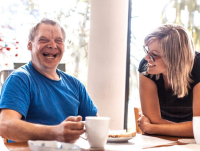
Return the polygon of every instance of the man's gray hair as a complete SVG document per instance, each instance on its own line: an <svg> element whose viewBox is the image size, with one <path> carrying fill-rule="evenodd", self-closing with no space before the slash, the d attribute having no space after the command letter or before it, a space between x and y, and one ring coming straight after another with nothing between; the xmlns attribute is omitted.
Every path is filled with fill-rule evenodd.
<svg viewBox="0 0 200 151"><path fill-rule="evenodd" d="M31 29L29 33L29 39L30 41L34 41L35 35L37 30L39 26L39 25L43 23L44 24L49 24L53 26L58 25L61 29L63 36L65 42L66 36L66 34L64 30L56 21L48 19L49 18L45 18L43 19L33 27Z"/></svg>

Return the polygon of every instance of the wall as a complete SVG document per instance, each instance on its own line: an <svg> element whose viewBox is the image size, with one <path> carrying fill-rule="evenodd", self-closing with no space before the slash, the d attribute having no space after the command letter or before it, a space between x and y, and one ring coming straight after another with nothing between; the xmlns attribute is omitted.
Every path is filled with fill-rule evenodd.
<svg viewBox="0 0 200 151"><path fill-rule="evenodd" d="M127 38L128 14L128 0L91 0L90 36L89 45L89 54L88 77L87 89L90 96L98 108L98 114L101 116L106 116L111 117L110 129L114 130L123 129L124 121L125 79L126 60Z"/></svg>

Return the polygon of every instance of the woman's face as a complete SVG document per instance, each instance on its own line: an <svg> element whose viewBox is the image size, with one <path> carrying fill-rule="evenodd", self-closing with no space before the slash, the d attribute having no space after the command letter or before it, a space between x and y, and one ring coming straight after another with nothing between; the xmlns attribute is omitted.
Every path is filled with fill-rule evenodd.
<svg viewBox="0 0 200 151"><path fill-rule="evenodd" d="M165 75L167 75L167 67L164 61L163 60L161 55L160 54L162 53L160 53L158 48L159 44L159 40L155 40L151 42L150 42L148 46L148 51L151 56L155 59L155 62L151 59L149 55L146 55L145 60L149 61L148 62L148 73L151 74L161 74L161 73Z"/></svg>

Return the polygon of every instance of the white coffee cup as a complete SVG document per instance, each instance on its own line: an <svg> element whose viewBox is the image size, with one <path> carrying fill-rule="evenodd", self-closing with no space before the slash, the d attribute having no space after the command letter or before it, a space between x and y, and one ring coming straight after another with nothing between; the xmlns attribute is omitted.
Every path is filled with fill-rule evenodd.
<svg viewBox="0 0 200 151"><path fill-rule="evenodd" d="M104 147L106 143L108 138L109 130L110 118L108 117L99 117L90 116L86 117L85 125L86 129L86 136L91 148L104 148Z"/></svg>
<svg viewBox="0 0 200 151"><path fill-rule="evenodd" d="M197 144L200 144L200 116L194 116L193 119L193 132L195 140Z"/></svg>

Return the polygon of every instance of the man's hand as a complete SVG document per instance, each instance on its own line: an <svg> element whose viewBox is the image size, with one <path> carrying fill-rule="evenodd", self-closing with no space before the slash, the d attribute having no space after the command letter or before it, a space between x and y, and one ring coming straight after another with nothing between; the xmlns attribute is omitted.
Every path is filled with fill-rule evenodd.
<svg viewBox="0 0 200 151"><path fill-rule="evenodd" d="M140 113L139 114L140 117L137 121L138 125L143 133L149 133L150 135L150 128L151 124L149 119L144 115Z"/></svg>
<svg viewBox="0 0 200 151"><path fill-rule="evenodd" d="M56 133L55 131L56 135L57 141L63 142L67 142L74 143L79 139L80 135L84 133L86 131L82 128L84 128L84 124L80 122L82 119L82 117L80 116L75 117L71 116L69 117L64 121L57 126L56 127Z"/></svg>

